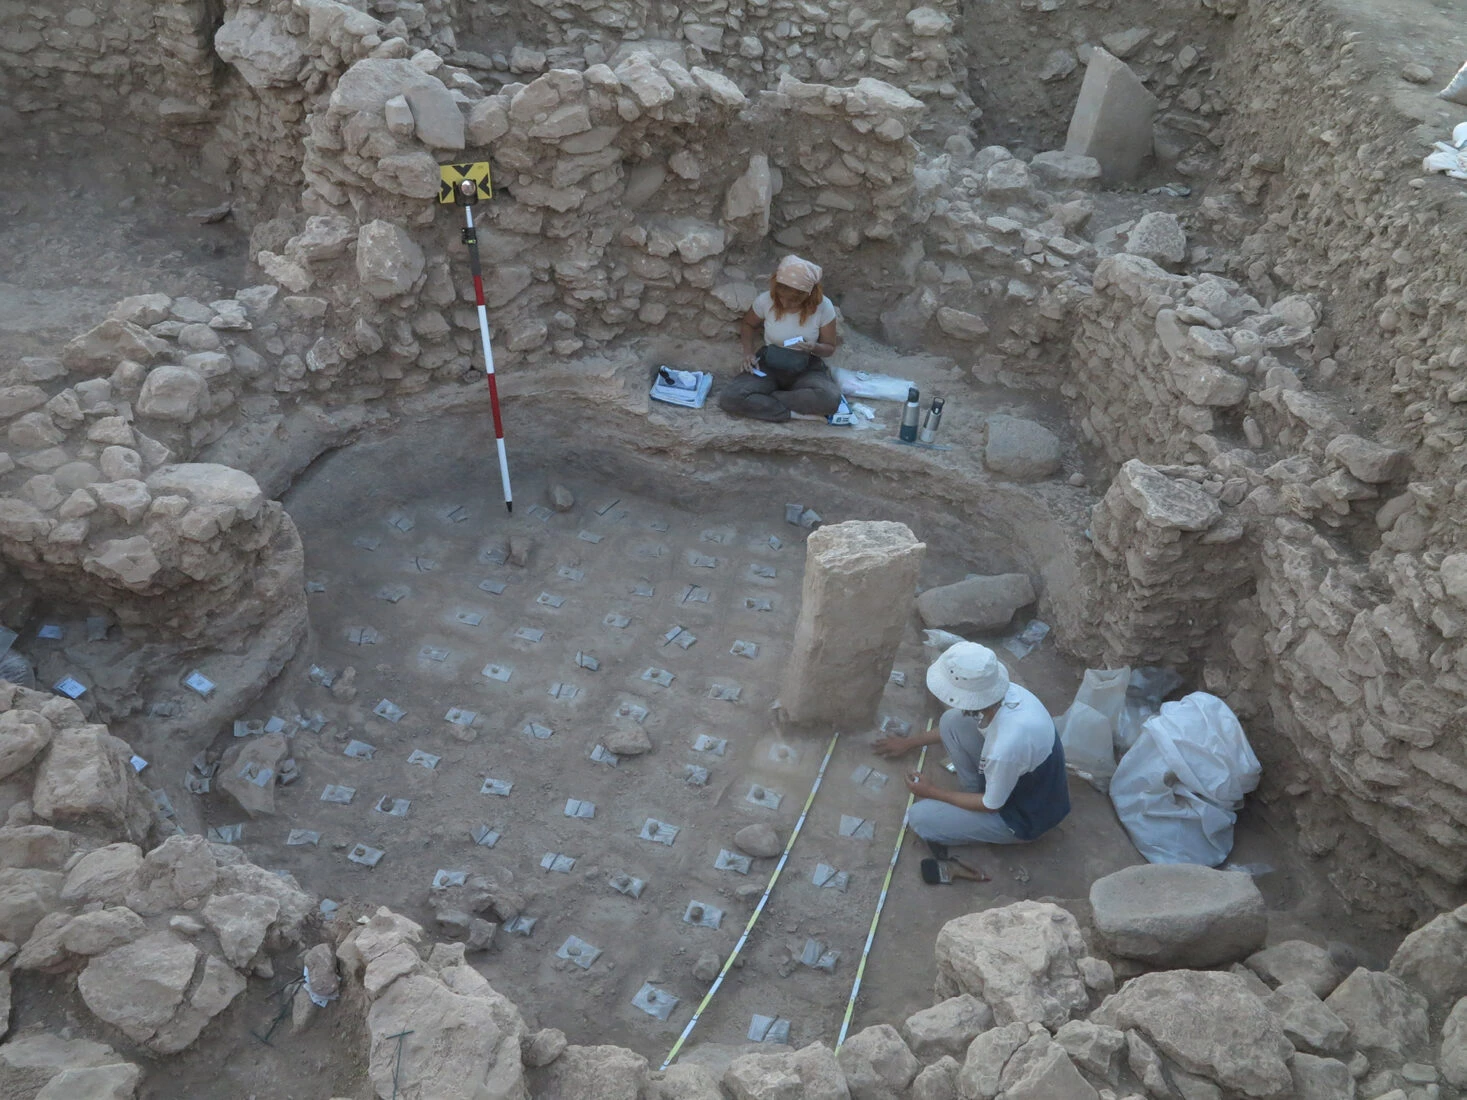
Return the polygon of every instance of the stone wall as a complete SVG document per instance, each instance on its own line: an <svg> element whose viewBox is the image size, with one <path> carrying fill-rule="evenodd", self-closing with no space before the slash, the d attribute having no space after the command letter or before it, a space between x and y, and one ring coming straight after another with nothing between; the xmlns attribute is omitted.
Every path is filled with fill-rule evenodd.
<svg viewBox="0 0 1467 1100"><path fill-rule="evenodd" d="M968 46L971 94L983 116L977 130L989 140L1039 149L1061 147L1092 48L1100 46L1129 65L1160 100L1156 129L1158 159L1165 170L1185 176L1204 174L1214 150L1216 131L1227 105L1221 90L1227 85L1225 66L1235 16L1245 5L1243 0L1162 0L1136 4L1127 0L1072 4L1057 0L1022 0L1009 5L971 5L958 30Z"/></svg>
<svg viewBox="0 0 1467 1100"><path fill-rule="evenodd" d="M76 134L100 135L115 106L121 104L123 119L143 129L188 139L191 127L206 120L213 101L214 58L209 44L220 6L215 0L168 0L159 4L138 0L71 0L63 4L13 3L0 8L0 130L34 114L59 115Z"/></svg>
<svg viewBox="0 0 1467 1100"><path fill-rule="evenodd" d="M925 100L948 101L961 111L968 107L963 42L954 32L964 18L959 0L935 0L923 6L843 0L818 5L804 0L700 0L689 4L633 3L622 0L575 0L546 9L537 5L488 4L459 0L453 17L462 59L479 63L498 80L524 80L550 67L581 67L576 62L616 64L642 42L684 64L716 68L751 88L766 86L783 77L822 82L850 81L867 75L892 83Z"/></svg>
<svg viewBox="0 0 1467 1100"><path fill-rule="evenodd" d="M1123 256L1098 266L1093 299L1080 303L1075 374L1067 388L1080 429L1116 464L1137 455L1153 463L1196 463L1218 498L1244 526L1230 571L1246 566L1255 592L1226 608L1213 642L1176 630L1170 583L1142 596L1160 628L1196 659L1203 682L1243 714L1266 765L1264 798L1279 799L1297 816L1307 849L1336 858L1335 882L1362 908L1399 921L1460 899L1467 876L1467 681L1461 661L1467 598L1460 519L1467 420L1460 411L1464 330L1460 198L1454 219L1443 218L1446 181L1406 184L1421 154L1379 85L1397 79L1324 4L1252 10L1240 20L1225 93L1232 105L1223 154L1234 174L1204 199L1193 229L1239 245L1237 254L1215 253L1238 283L1214 276L1179 277ZM1115 562L1146 555L1147 531L1108 545L1110 495L1095 516L1096 549ZM1128 638L1110 630L1110 650L1123 656Z"/></svg>

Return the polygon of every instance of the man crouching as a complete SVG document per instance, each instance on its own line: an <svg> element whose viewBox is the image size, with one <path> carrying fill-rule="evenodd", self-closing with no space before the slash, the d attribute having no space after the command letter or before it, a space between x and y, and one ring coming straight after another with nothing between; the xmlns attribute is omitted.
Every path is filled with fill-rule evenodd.
<svg viewBox="0 0 1467 1100"><path fill-rule="evenodd" d="M960 790L945 790L914 772L906 776L907 787L916 797L908 818L912 830L932 847L934 856L944 859L947 845L1024 843L1036 839L1063 820L1070 809L1063 750L1052 718L1035 694L1010 681L1006 668L991 649L977 643L959 642L948 649L927 669L927 687L950 708L942 716L937 734L882 738L873 747L879 755L895 758L921 746L942 743L955 766Z"/></svg>

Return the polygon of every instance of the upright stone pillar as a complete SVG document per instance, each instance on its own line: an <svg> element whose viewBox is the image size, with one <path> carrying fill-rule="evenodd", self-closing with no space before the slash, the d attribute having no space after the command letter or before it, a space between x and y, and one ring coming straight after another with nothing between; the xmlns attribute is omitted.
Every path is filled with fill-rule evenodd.
<svg viewBox="0 0 1467 1100"><path fill-rule="evenodd" d="M801 609L781 697L785 718L796 724L820 724L855 730L872 723L911 612L925 547L905 524L895 522L853 521L821 528L809 536Z"/></svg>

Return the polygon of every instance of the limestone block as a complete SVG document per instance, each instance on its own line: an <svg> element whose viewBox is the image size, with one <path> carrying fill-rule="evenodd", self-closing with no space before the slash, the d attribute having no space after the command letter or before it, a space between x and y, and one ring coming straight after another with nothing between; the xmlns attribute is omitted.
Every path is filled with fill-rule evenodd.
<svg viewBox="0 0 1467 1100"><path fill-rule="evenodd" d="M378 161L376 170L372 174L373 183L391 193L417 199L432 199L438 194L440 181L437 163L427 151L384 156Z"/></svg>
<svg viewBox="0 0 1467 1100"><path fill-rule="evenodd" d="M358 235L356 263L358 278L364 290L378 300L400 296L408 292L425 271L425 258L422 250L406 231L393 223L378 220L363 225Z"/></svg>
<svg viewBox="0 0 1467 1100"><path fill-rule="evenodd" d="M849 729L871 721L886 684L908 617L925 547L903 523L853 521L820 528L809 536L802 605L781 697L786 715L796 723L832 723Z"/></svg>
<svg viewBox="0 0 1467 1100"><path fill-rule="evenodd" d="M256 88L292 86L295 82L305 59L304 42L288 33L282 18L273 13L254 8L245 8L233 12L221 25L214 37L215 50L223 61L235 66L247 83Z"/></svg>
<svg viewBox="0 0 1467 1100"><path fill-rule="evenodd" d="M934 946L938 969L937 990L940 994L970 993L986 1002L999 1024L1038 1022L1055 1029L1088 1004L1088 996L1077 963L1087 952L1075 917L1053 903L1022 902L961 916L945 923Z"/></svg>
<svg viewBox="0 0 1467 1100"><path fill-rule="evenodd" d="M1095 157L1068 151L1057 150L1041 152L1033 157L1029 165L1031 173L1044 188L1075 190L1090 190L1099 186L1103 172L1100 163Z"/></svg>
<svg viewBox="0 0 1467 1100"><path fill-rule="evenodd" d="M114 446L105 447L100 457L100 475L113 482L132 479L140 479L143 473L141 456L129 446Z"/></svg>
<svg viewBox="0 0 1467 1100"><path fill-rule="evenodd" d="M1308 988L1300 983L1286 982L1264 1000L1265 1005L1279 1022L1285 1034L1298 1050L1320 1055L1331 1055L1345 1053L1350 1027Z"/></svg>
<svg viewBox="0 0 1467 1100"><path fill-rule="evenodd" d="M152 800L140 783L130 762L131 750L126 743L109 735L103 726L85 726L57 732L37 775L32 801L36 815L48 821L87 821L110 828L135 841L147 836L153 821Z"/></svg>
<svg viewBox="0 0 1467 1100"><path fill-rule="evenodd" d="M225 959L236 967L244 969L249 966L263 944L268 930L280 913L280 903L273 898L245 893L231 893L213 895L204 906L202 914L207 925L217 938Z"/></svg>
<svg viewBox="0 0 1467 1100"><path fill-rule="evenodd" d="M35 1095L34 1100L133 1100L142 1078L142 1069L135 1064L124 1062L113 1062L105 1065L88 1067L68 1067L61 1070Z"/></svg>
<svg viewBox="0 0 1467 1100"><path fill-rule="evenodd" d="M1294 1090L1291 1095L1292 1100L1338 1100L1356 1095L1356 1084L1347 1066L1337 1059L1312 1056L1306 1053L1295 1054L1291 1064Z"/></svg>
<svg viewBox="0 0 1467 1100"><path fill-rule="evenodd" d="M520 1051L525 1025L514 1005L490 989L487 994L465 995L455 992L436 977L412 973L393 982L372 1004L367 1020L371 1036L369 1074L379 1094L390 1095L398 1061L415 1067L416 1089L421 1096L454 1100L475 1097L517 1098L526 1095ZM626 1095L601 1092L594 1078L583 1080L589 1090L579 1095ZM645 1061L624 1050L626 1058L637 1058L645 1070ZM585 1067L576 1059L571 1065Z"/></svg>
<svg viewBox="0 0 1467 1100"><path fill-rule="evenodd" d="M1467 1087L1467 997L1455 1003L1443 1026L1439 1056L1437 1063L1446 1081L1459 1088Z"/></svg>
<svg viewBox="0 0 1467 1100"><path fill-rule="evenodd" d="M60 899L68 903L102 902L107 905L121 905L125 900L143 862L143 851L134 843L121 842L108 845L85 854L69 871L61 889Z"/></svg>
<svg viewBox="0 0 1467 1100"><path fill-rule="evenodd" d="M60 933L61 944L67 952L88 957L100 954L140 938L147 929L141 917L126 907L115 906L83 913L68 921Z"/></svg>
<svg viewBox="0 0 1467 1100"><path fill-rule="evenodd" d="M46 392L38 386L30 385L0 387L0 420L7 420L45 405L48 399Z"/></svg>
<svg viewBox="0 0 1467 1100"><path fill-rule="evenodd" d="M1303 940L1290 940L1269 946L1243 960L1246 966L1272 987L1291 982L1302 984L1321 999L1328 997L1344 976L1326 949ZM1467 951L1467 936L1460 947ZM1430 991L1418 986L1430 996Z"/></svg>
<svg viewBox="0 0 1467 1100"><path fill-rule="evenodd" d="M16 943L26 943L40 922L59 906L59 892L64 880L63 876L56 872L32 868L0 868L0 939Z"/></svg>
<svg viewBox="0 0 1467 1100"><path fill-rule="evenodd" d="M1091 886L1090 897L1097 932L1109 952L1165 968L1203 968L1242 960L1263 945L1267 932L1266 905L1250 875L1187 864L1153 865L1145 864L1129 867L1097 879Z"/></svg>
<svg viewBox="0 0 1467 1100"><path fill-rule="evenodd" d="M152 293L127 297L119 301L109 312L109 316L144 328L165 320L170 316L173 300L167 294Z"/></svg>
<svg viewBox="0 0 1467 1100"><path fill-rule="evenodd" d="M78 980L78 989L88 1008L101 1019L117 1027L135 1041L146 1042L173 1018L193 977L199 953L196 947L170 933L161 931L92 959Z"/></svg>
<svg viewBox="0 0 1467 1100"><path fill-rule="evenodd" d="M1041 1032L1036 1034L1008 1060L1000 1080L1001 1094L1006 1100L1098 1100L1099 1094L1079 1073L1063 1046L1050 1040L1046 1033Z"/></svg>
<svg viewBox="0 0 1467 1100"><path fill-rule="evenodd" d="M1030 1040L1029 1026L1022 1021L1015 1021L1005 1025L992 1028L977 1036L968 1048L957 1082L959 1095L965 1098L981 1098L985 1100L994 1100L1001 1091L1001 1080L1005 1067L1014 1054Z"/></svg>
<svg viewBox="0 0 1467 1100"><path fill-rule="evenodd" d="M367 58L356 62L342 75L330 97L330 110L344 116L365 112L375 116L383 115L387 101L412 89L436 85L442 87L440 82L407 59Z"/></svg>
<svg viewBox="0 0 1467 1100"><path fill-rule="evenodd" d="M724 107L739 108L747 104L747 98L736 84L726 76L719 72L695 66L690 70L690 74L699 87L716 103Z"/></svg>
<svg viewBox="0 0 1467 1100"><path fill-rule="evenodd" d="M1017 159L1006 159L992 165L985 173L982 186L989 197L998 201L1026 196L1032 184L1030 169L1024 162Z"/></svg>
<svg viewBox="0 0 1467 1100"><path fill-rule="evenodd" d="M659 68L653 55L648 52L637 52L615 69L615 73L622 86L643 109L657 108L672 101L676 95L674 88Z"/></svg>
<svg viewBox="0 0 1467 1100"><path fill-rule="evenodd" d="M1139 175L1142 164L1152 153L1153 138L1152 123L1159 103L1128 65L1098 46L1092 51L1067 136L1065 151L1093 157L1100 162L1106 183L1127 182Z"/></svg>
<svg viewBox="0 0 1467 1100"><path fill-rule="evenodd" d="M987 419L987 440L984 450L984 463L987 468L997 474L1016 481L1034 481L1049 477L1060 468L1062 453L1060 439L1045 427L1031 420L1003 415L994 415Z"/></svg>
<svg viewBox="0 0 1467 1100"><path fill-rule="evenodd" d="M172 365L162 365L149 372L144 382L137 404L137 412L140 417L159 419L179 423L191 423L209 403L209 389L207 381L200 373L188 367Z"/></svg>
<svg viewBox="0 0 1467 1100"><path fill-rule="evenodd" d="M1287 1062L1294 1049L1264 1005L1236 975L1211 971L1180 970L1144 974L1130 980L1091 1014L1091 1021L1122 1030L1135 1029L1186 1072L1202 1076L1229 1090L1260 1100L1286 1100L1293 1085Z"/></svg>
<svg viewBox="0 0 1467 1100"><path fill-rule="evenodd" d="M6 778L28 765L51 741L54 730L52 723L39 712L23 709L12 709L0 714L0 779Z"/></svg>
<svg viewBox="0 0 1467 1100"><path fill-rule="evenodd" d="M429 83L407 88L402 94L411 109L417 139L432 147L449 150L462 150L465 146L465 121L457 103L447 88L440 81L434 80Z"/></svg>
<svg viewBox="0 0 1467 1100"><path fill-rule="evenodd" d="M1125 1034L1119 1030L1085 1020L1071 1020L1060 1027L1054 1037L1057 1044L1063 1047L1077 1067L1094 1076L1113 1084L1118 1082L1120 1053L1126 1044Z"/></svg>
<svg viewBox="0 0 1467 1100"><path fill-rule="evenodd" d="M104 512L114 515L128 525L137 524L146 513L152 498L143 482L135 479L125 479L114 482L99 482L89 486L89 491L96 497Z"/></svg>
<svg viewBox="0 0 1467 1100"><path fill-rule="evenodd" d="M1183 262L1186 256L1186 234L1175 215L1162 212L1151 212L1142 216L1126 234L1125 250L1128 254L1140 256L1163 266L1175 266Z"/></svg>
<svg viewBox="0 0 1467 1100"><path fill-rule="evenodd" d="M138 590L147 588L163 567L157 558L151 543L146 536L138 535L130 538L106 540L97 545L95 551L84 559L83 567L86 571L123 587Z"/></svg>
<svg viewBox="0 0 1467 1100"><path fill-rule="evenodd" d="M1247 379L1222 368L1215 363L1204 359L1180 358L1170 362L1170 376L1176 387L1187 400L1199 406L1226 408L1240 405L1248 395L1249 387Z"/></svg>
<svg viewBox="0 0 1467 1100"><path fill-rule="evenodd" d="M989 333L989 326L981 315L948 307L940 307L935 314L939 328L947 335L962 340L976 340Z"/></svg>
<svg viewBox="0 0 1467 1100"><path fill-rule="evenodd" d="M1408 456L1404 450L1388 446L1353 435L1342 435L1331 440L1326 448L1326 457L1343 464L1353 476L1364 482L1378 484L1394 480L1405 472Z"/></svg>
<svg viewBox="0 0 1467 1100"><path fill-rule="evenodd" d="M1129 503L1138 510L1149 524L1165 530L1200 531L1208 529L1222 517L1222 510L1216 499L1191 482L1172 478L1133 458L1123 465L1112 484L1112 490L1117 492Z"/></svg>
<svg viewBox="0 0 1467 1100"><path fill-rule="evenodd" d="M850 1036L837 1053L837 1061L846 1078L851 1100L901 1100L921 1066L896 1029L885 1024L868 1027Z"/></svg>
<svg viewBox="0 0 1467 1100"><path fill-rule="evenodd" d="M128 322L110 318L87 332L73 339L63 348L61 359L68 370L94 377L109 374L124 360L147 364L171 348L167 342Z"/></svg>
<svg viewBox="0 0 1467 1100"><path fill-rule="evenodd" d="M962 1057L975 1037L994 1025L992 1010L975 996L965 993L942 1001L928 1009L922 1010L908 1017L901 1027L901 1033L911 1051L922 1061L930 1062L942 1056Z"/></svg>
<svg viewBox="0 0 1467 1100"><path fill-rule="evenodd" d="M276 733L248 739L233 746L224 754L218 776L218 787L232 797L250 817L273 814L275 810L275 791L280 764L289 753L289 744L282 734Z"/></svg>
<svg viewBox="0 0 1467 1100"><path fill-rule="evenodd" d="M1034 602L1037 596L1027 574L1004 574L995 576L980 576L926 590L917 597L917 607L925 627L943 629L962 634L997 630L1007 626L1018 609Z"/></svg>
<svg viewBox="0 0 1467 1100"><path fill-rule="evenodd" d="M1382 1058L1397 1062L1425 1055L1429 1038L1428 1000L1393 974L1374 972L1359 967L1333 991L1324 1003L1350 1027L1350 1043L1373 1059Z"/></svg>

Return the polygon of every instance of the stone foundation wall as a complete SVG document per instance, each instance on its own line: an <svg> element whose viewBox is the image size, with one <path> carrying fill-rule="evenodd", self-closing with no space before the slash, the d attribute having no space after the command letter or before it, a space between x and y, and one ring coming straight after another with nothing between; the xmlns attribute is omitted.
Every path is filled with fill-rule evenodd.
<svg viewBox="0 0 1467 1100"><path fill-rule="evenodd" d="M169 0L160 4L134 0L71 0L63 4L17 3L0 7L0 128L37 113L54 115L85 127L81 132L99 135L119 104L123 119L149 131L159 130L179 140L194 137L190 128L206 120L213 101L214 59L209 44L220 5L213 0Z"/></svg>
<svg viewBox="0 0 1467 1100"><path fill-rule="evenodd" d="M1226 269L1236 285L1212 276L1184 279L1117 258L1099 265L1093 298L1081 304L1075 375L1068 389L1080 429L1116 464L1138 455L1153 463L1191 462L1244 527L1230 570L1246 563L1255 593L1225 608L1214 640L1186 636L1171 617L1172 580L1153 592L1131 588L1164 632L1197 660L1204 686L1226 698L1245 719L1265 764L1264 798L1280 800L1299 820L1306 848L1335 858L1335 883L1362 908L1398 922L1461 898L1467 879L1467 669L1462 638L1467 610L1467 563L1460 518L1467 420L1461 412L1464 321L1460 197L1451 208L1444 180L1409 186L1421 153L1389 97L1397 63L1363 56L1364 42L1322 3L1254 9L1241 18L1229 62L1225 159L1234 175L1204 199L1194 229L1239 244ZM1111 492L1096 514L1096 549L1111 562L1148 561L1150 533L1110 522ZM1109 629L1109 647L1124 656L1127 638ZM1123 586L1100 579L1101 592Z"/></svg>

